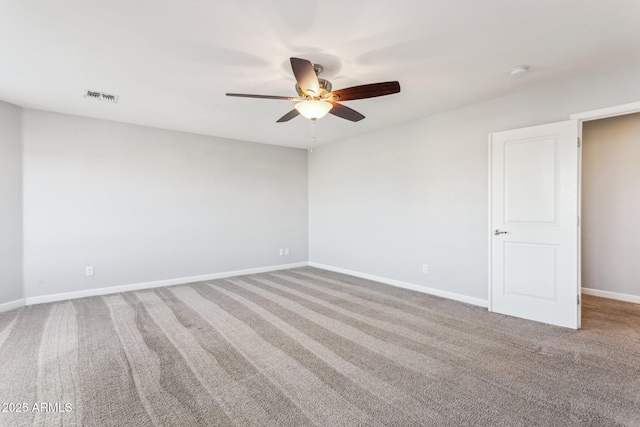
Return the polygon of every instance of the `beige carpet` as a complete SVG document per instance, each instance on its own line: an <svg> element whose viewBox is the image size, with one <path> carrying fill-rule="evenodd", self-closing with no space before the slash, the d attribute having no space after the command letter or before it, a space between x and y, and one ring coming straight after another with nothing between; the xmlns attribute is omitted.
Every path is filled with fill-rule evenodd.
<svg viewBox="0 0 640 427"><path fill-rule="evenodd" d="M215 281L32 306L0 314L0 399L6 412L0 412L0 426L41 425L125 426L170 425L392 426L443 425L503 426L640 425L640 306L584 296L584 330L574 331L489 313L484 309L313 268L302 268Z"/></svg>

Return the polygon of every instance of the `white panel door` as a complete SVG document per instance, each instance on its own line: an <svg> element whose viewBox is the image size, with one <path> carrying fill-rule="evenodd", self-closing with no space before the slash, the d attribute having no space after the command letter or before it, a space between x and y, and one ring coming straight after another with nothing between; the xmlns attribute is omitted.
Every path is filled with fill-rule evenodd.
<svg viewBox="0 0 640 427"><path fill-rule="evenodd" d="M578 244L578 123L572 120L563 122L497 133L490 135L491 167L491 202L490 311L571 328L579 328Z"/></svg>

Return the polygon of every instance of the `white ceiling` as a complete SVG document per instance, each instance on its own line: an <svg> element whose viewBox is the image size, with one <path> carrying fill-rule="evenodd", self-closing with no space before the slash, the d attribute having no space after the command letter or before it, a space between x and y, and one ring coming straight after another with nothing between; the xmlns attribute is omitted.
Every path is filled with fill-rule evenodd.
<svg viewBox="0 0 640 427"><path fill-rule="evenodd" d="M399 80L403 92L386 97L344 102L368 118L355 124L330 115L317 122L317 144L326 143L458 107L602 69L640 61L640 1L636 0L334 0L314 1L292 0L56 0L0 0L0 100L27 107L256 142L308 148L313 125L302 116L278 125L276 120L294 107L291 101L227 98L225 92L295 96L294 81L288 60L293 55L324 65L323 77L331 81L335 89L375 82ZM86 88L121 96L117 105L94 101L82 96ZM507 71L519 64L530 65L530 73L524 78L511 78Z"/></svg>

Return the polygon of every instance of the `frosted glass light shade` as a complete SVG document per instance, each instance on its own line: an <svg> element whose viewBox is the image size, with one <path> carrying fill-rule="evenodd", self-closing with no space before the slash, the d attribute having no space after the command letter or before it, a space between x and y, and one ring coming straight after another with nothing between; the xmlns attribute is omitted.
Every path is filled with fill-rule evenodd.
<svg viewBox="0 0 640 427"><path fill-rule="evenodd" d="M318 119L323 117L330 111L333 106L330 102L314 100L312 101L303 101L296 104L294 108L303 116L309 119Z"/></svg>

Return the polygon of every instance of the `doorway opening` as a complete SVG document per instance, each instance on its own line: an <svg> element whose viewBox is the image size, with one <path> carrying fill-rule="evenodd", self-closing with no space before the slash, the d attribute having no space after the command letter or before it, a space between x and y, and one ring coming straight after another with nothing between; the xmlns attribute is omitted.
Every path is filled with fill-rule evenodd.
<svg viewBox="0 0 640 427"><path fill-rule="evenodd" d="M640 171L637 165L640 154L640 112L584 121L582 125L581 237L581 262L580 275L583 294L636 303L640 303L640 223Z"/></svg>

